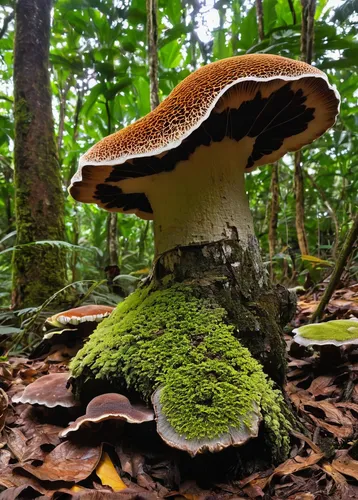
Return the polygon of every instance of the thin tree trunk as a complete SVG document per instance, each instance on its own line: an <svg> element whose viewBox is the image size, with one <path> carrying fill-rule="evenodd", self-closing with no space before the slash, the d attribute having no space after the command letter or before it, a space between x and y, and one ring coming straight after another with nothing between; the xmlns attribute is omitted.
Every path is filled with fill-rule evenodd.
<svg viewBox="0 0 358 500"><path fill-rule="evenodd" d="M146 4L147 6L147 32L148 54L149 75L150 87L150 102L152 111L159 103L158 67L158 45L157 47L158 35L157 12L158 11L157 0L147 0Z"/></svg>
<svg viewBox="0 0 358 500"><path fill-rule="evenodd" d="M331 253L334 260L336 260L337 255L337 251L339 243L339 222L336 214L329 202L325 193L318 185L311 175L308 173L306 173L307 178L309 179L315 189L316 189L325 205L330 215L333 222L335 237L332 247Z"/></svg>
<svg viewBox="0 0 358 500"><path fill-rule="evenodd" d="M273 269L273 257L276 253L277 241L277 227L278 223L279 201L279 179L278 164L277 162L272 166L271 183L270 187L271 197L270 209L269 226L268 236L269 244L270 266L270 270L271 280L274 276Z"/></svg>
<svg viewBox="0 0 358 500"><path fill-rule="evenodd" d="M50 20L52 4L51 0L17 0L15 17L16 23L14 72L15 134L15 149L14 153L17 237L17 245L22 245L42 240L64 240L64 201L57 154L51 104L51 96L49 76L49 54ZM18 248L14 253L13 264L13 285L12 306L17 307L38 305L66 284L66 255L63 249L50 245L32 245Z"/></svg>
<svg viewBox="0 0 358 500"><path fill-rule="evenodd" d="M301 152L299 151L295 153L294 161L295 159L294 182L295 197L296 211L296 226L297 238L300 251L301 255L308 255L309 251L307 238L304 221L305 220L304 207L304 184L302 166L302 159Z"/></svg>
<svg viewBox="0 0 358 500"><path fill-rule="evenodd" d="M118 266L119 259L118 238L118 220L117 213L109 213L107 221L107 226L108 232L107 230L108 253L108 266Z"/></svg>
<svg viewBox="0 0 358 500"><path fill-rule="evenodd" d="M295 182L294 186L296 209L296 228L299 248L301 254L309 254L309 250L307 236L305 230L305 226L304 221L305 217L304 202L304 181L302 167L302 155L301 151L296 151L294 161L295 170L294 174ZM302 10L301 43L301 60L310 64L312 61L314 34L314 15L316 7L316 0L301 0Z"/></svg>
<svg viewBox="0 0 358 500"><path fill-rule="evenodd" d="M313 314L311 319L311 323L312 323L320 319L324 312L325 308L333 294L338 284L343 271L347 263L347 260L353 249L358 237L358 213L357 213L354 220L353 225L347 235L340 253L336 263L328 285L315 312Z"/></svg>
<svg viewBox="0 0 358 500"><path fill-rule="evenodd" d="M256 0L256 16L257 18L258 30L259 39L261 42L264 38L264 24L263 9L262 0Z"/></svg>

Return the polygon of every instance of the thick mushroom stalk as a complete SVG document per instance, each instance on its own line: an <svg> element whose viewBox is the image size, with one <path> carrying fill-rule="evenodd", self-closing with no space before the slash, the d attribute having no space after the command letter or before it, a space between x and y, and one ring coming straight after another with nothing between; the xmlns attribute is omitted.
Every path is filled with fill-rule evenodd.
<svg viewBox="0 0 358 500"><path fill-rule="evenodd" d="M172 172L162 173L141 179L122 181L123 192L128 193L139 189L145 192L153 210L156 255L159 255L176 247L203 244L215 241L239 239L242 246L246 248L250 235L254 236L253 222L245 189L244 174L248 156L252 149L253 140L246 137L239 142L226 138L221 142L197 148L187 161L180 162Z"/></svg>

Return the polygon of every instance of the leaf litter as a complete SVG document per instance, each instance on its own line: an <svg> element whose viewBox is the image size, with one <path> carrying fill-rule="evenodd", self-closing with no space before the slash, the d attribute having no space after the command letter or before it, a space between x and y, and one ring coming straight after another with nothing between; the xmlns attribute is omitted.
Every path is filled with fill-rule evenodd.
<svg viewBox="0 0 358 500"><path fill-rule="evenodd" d="M19 400L26 387L41 377L51 374L67 374L69 359L77 353L75 349L64 344L52 346L50 351L38 358L11 357L0 362L0 491L0 500L12 500L16 498L68 499L95 500L105 498L135 500L168 498L194 500L228 499L297 500L343 500L358 499L358 349L346 349L340 365L330 367L329 373L321 370L318 352L293 344L291 334L286 334L288 368L286 392L298 416L298 426L292 432L292 447L290 456L284 463L262 472L256 472L244 478L231 474L230 480L211 483L209 471L207 484L197 484L182 464L191 462L181 453L168 447L153 433L148 433L153 421L133 427L128 424L118 425L110 421L101 423L98 429L90 428L70 439L61 439L60 434L69 424L85 413L85 407L51 408L24 403L14 404L11 399ZM345 319L353 316L358 317L358 286L336 291L326 311L325 319ZM297 312L292 328L307 323L318 302L312 294L299 299Z"/></svg>

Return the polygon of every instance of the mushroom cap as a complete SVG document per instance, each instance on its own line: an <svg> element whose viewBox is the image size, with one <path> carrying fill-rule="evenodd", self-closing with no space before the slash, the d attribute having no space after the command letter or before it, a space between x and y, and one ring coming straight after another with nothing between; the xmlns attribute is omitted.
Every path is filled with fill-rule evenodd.
<svg viewBox="0 0 358 500"><path fill-rule="evenodd" d="M114 307L102 305L98 305L86 305L60 312L52 316L46 320L46 323L57 327L70 324L75 325L86 322L101 322L105 317L109 316L114 309Z"/></svg>
<svg viewBox="0 0 358 500"><path fill-rule="evenodd" d="M179 435L171 425L163 413L160 399L162 388L158 388L152 395L152 402L154 409L157 425L157 431L163 441L171 447L185 451L192 456L206 452L219 452L224 449L231 446L240 446L244 444L250 439L258 436L259 427L262 417L257 405L255 403L251 412L244 416L246 420L250 420L251 426L249 427L243 423L240 428L235 428L231 427L228 432L213 438L187 439L184 435Z"/></svg>
<svg viewBox="0 0 358 500"><path fill-rule="evenodd" d="M107 393L96 397L90 401L86 409L86 414L80 417L60 433L60 437L67 437L69 433L76 432L83 424L94 423L99 423L108 420L121 420L133 424L138 424L154 420L154 416L153 411L145 407L133 406L125 396L115 393Z"/></svg>
<svg viewBox="0 0 358 500"><path fill-rule="evenodd" d="M261 165L275 162L287 152L297 150L313 141L334 124L339 108L339 94L328 82L326 75L318 69L303 62L269 54L250 54L221 60L200 68L183 80L160 105L144 117L123 129L103 139L80 158L79 169L73 178L69 191L76 200L88 203L96 203L107 210L136 214L145 219L153 218L151 205L142 188L136 186L139 178L173 170L179 162L187 160L197 147L220 141L226 136L237 141L249 136L253 142L252 152L247 159L246 170L250 171ZM130 190L126 192L122 182L131 179Z"/></svg>
<svg viewBox="0 0 358 500"><path fill-rule="evenodd" d="M73 407L78 405L70 389L67 388L67 382L69 378L69 373L51 373L51 374L43 376L27 386L21 395L21 396L16 395L11 399L15 403L28 403L32 405L37 404L51 408L56 406L69 407Z"/></svg>
<svg viewBox="0 0 358 500"><path fill-rule="evenodd" d="M293 330L295 335L293 340L297 343L304 346L311 346L315 345L319 346L326 345L333 345L338 347L345 345L358 345L358 322L355 320L334 320L322 323L316 323L302 326Z"/></svg>

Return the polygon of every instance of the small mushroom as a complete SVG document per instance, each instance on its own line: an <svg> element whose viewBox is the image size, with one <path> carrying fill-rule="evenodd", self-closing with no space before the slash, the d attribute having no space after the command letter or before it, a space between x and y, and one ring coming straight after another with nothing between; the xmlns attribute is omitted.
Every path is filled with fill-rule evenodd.
<svg viewBox="0 0 358 500"><path fill-rule="evenodd" d="M55 314L46 320L46 324L52 326L59 327L73 325L78 325L86 322L93 323L98 323L102 321L105 317L109 316L114 309L114 307L107 306L101 305L85 305Z"/></svg>
<svg viewBox="0 0 358 500"><path fill-rule="evenodd" d="M32 405L38 404L49 408L53 408L57 406L67 407L65 408L73 407L78 405L73 396L71 390L67 388L67 382L69 377L69 373L52 373L39 378L34 382L28 385L20 396L16 395L12 397L12 403L28 403Z"/></svg>
<svg viewBox="0 0 358 500"><path fill-rule="evenodd" d="M86 414L80 417L60 433L60 437L66 438L70 433L78 431L83 425L94 423L99 423L108 420L118 420L127 422L133 424L140 424L145 422L154 421L154 416L153 411L147 408L131 404L128 398L120 394L114 393L107 393L96 397L87 405Z"/></svg>
<svg viewBox="0 0 358 500"><path fill-rule="evenodd" d="M341 354L340 347L345 346L358 345L358 322L355 320L333 320L327 322L310 324L302 326L293 330L294 335L294 342L305 347L318 347L320 350L320 363L324 365L334 365L341 361Z"/></svg>
<svg viewBox="0 0 358 500"><path fill-rule="evenodd" d="M31 354L31 358L36 358L48 353L53 345L63 344L67 346L80 345L81 347L82 339L90 335L101 321L110 315L114 308L109 306L99 305L86 305L57 313L46 320L44 330L52 329L44 334L42 341L35 348Z"/></svg>
<svg viewBox="0 0 358 500"><path fill-rule="evenodd" d="M241 428L230 428L229 432L220 435L220 436L210 439L206 438L189 440L184 436L179 435L170 424L163 413L160 398L161 392L163 388L159 388L152 394L152 402L157 424L157 432L165 443L174 448L185 451L192 456L206 452L218 452L230 446L240 446L244 444L250 439L258 436L259 426L262 419L260 412L256 404L249 414L245 415L245 420L250 420L251 424L250 428L243 422Z"/></svg>

